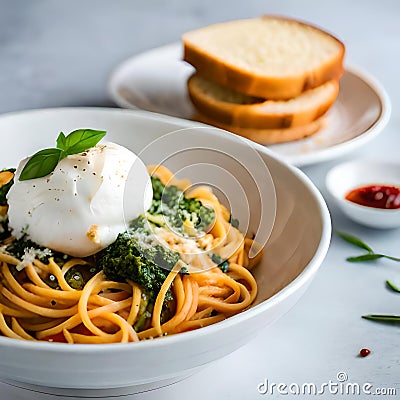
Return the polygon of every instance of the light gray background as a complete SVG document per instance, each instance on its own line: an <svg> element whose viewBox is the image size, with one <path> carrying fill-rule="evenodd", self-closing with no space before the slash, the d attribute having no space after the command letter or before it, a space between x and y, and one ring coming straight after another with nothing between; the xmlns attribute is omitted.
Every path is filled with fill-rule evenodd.
<svg viewBox="0 0 400 400"><path fill-rule="evenodd" d="M393 113L389 124L383 133L366 146L341 159L303 168L323 193L331 210L334 228L358 235L379 251L400 256L399 230L379 231L364 228L347 220L327 197L323 182L327 171L339 161L363 157L398 160L400 144L400 121L398 111L400 104L400 2L394 0L276 1L247 0L243 1L191 0L106 1L0 0L0 112L46 107L67 106L113 106L106 93L106 81L112 69L125 59L144 50L177 41L185 31L215 22L270 13L299 17L324 27L339 36L347 46L346 62L363 68L376 77L385 87L392 101ZM387 261L360 265L346 263L345 256L357 254L357 250L343 242L334 234L330 251L319 273L308 291L295 308L271 327L261 332L256 340L183 382L161 390L128 398L153 399L253 399L268 398L257 393L257 385L266 378L271 382L295 383L336 381L337 372L346 372L350 381L361 384L369 382L376 387L396 387L400 397L400 326L386 326L363 320L359 316L366 313L400 313L400 295L388 291L383 284L387 278L400 283L400 265ZM0 399L51 399L46 395L36 395L0 384ZM373 353L364 360L356 356L361 347L369 347ZM337 395L311 398L365 398L361 396ZM299 396L278 396L278 398L303 398Z"/></svg>

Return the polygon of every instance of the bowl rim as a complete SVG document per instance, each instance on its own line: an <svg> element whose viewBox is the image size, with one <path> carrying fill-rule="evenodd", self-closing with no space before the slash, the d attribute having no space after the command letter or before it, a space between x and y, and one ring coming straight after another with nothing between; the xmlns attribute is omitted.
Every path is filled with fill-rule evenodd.
<svg viewBox="0 0 400 400"><path fill-rule="evenodd" d="M251 145L257 152L266 154L297 177L307 188L316 201L321 218L322 226L320 239L316 250L312 258L296 278L274 295L246 311L233 316L222 321L199 329L174 335L164 337L160 340L148 340L135 343L93 344L76 344L72 346L66 343L31 341L21 340L0 336L0 346L10 346L20 349L38 351L44 350L55 353L87 354L103 352L104 354L129 351L139 351L148 347L154 348L172 345L176 343L188 342L205 335L223 331L238 323L254 318L290 296L304 286L309 283L321 265L329 249L332 231L330 214L324 198L312 181L302 171L291 165L280 156L266 148L244 138L236 136L224 130L179 118L142 110L135 110L106 107L55 107L14 111L0 115L0 122L7 118L17 118L25 115L47 113L82 112L86 113L91 112L129 115L161 123L169 123L177 125L182 128L197 127L209 128L228 140L239 140Z"/></svg>

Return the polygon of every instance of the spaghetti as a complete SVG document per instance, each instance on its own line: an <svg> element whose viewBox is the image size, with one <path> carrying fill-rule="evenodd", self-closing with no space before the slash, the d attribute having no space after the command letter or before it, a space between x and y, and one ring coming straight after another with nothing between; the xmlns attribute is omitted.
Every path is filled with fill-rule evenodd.
<svg viewBox="0 0 400 400"><path fill-rule="evenodd" d="M192 330L216 323L245 310L251 306L257 294L257 283L249 270L260 261L261 253L251 260L248 255L253 242L230 224L230 214L208 187L202 186L191 190L186 197L200 200L203 205L214 209L215 219L211 228L200 237L193 239L183 238L164 226L154 229L159 241L180 254L180 258L168 273L150 309L144 305L145 294L141 286L129 279L123 282L111 281L101 269L90 277L82 288L74 288L66 278L68 271L96 267L92 258L83 259L73 258L62 264L57 263L51 256L46 263L37 258L20 268L22 260L8 253L3 249L0 253L0 330L3 335L11 338L35 341L54 341L72 343L96 344L140 341ZM174 185L185 191L191 184L186 180L177 181L169 169L162 166L149 166L150 175L157 176L164 185ZM209 256L210 251L217 253L220 259L227 260L227 267L223 270ZM163 313L166 302L170 305L170 311L166 317ZM9 237L2 244L7 244L13 239ZM172 294L172 300L168 300L168 293ZM51 276L57 285L50 283ZM138 324L145 319L147 324ZM194 252L194 247L202 250Z"/></svg>

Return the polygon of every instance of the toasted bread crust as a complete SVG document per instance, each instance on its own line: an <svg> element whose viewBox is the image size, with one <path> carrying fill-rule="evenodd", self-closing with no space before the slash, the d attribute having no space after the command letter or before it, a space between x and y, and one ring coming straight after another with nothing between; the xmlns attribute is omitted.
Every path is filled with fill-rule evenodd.
<svg viewBox="0 0 400 400"><path fill-rule="evenodd" d="M294 21L299 24L308 26L323 32L337 42L340 50L335 56L325 62L320 64L317 68L306 70L301 74L293 76L278 77L274 76L267 76L244 70L232 64L227 63L201 48L197 47L190 42L189 33L183 35L183 48L184 52L183 59L195 67L198 73L217 83L244 94L272 99L289 99L297 96L307 90L318 86L330 80L339 80L344 71L343 66L343 61L345 52L345 48L344 44L332 35L314 26L302 22L280 17L272 16L272 18L286 20ZM263 18L270 18L266 16Z"/></svg>
<svg viewBox="0 0 400 400"><path fill-rule="evenodd" d="M223 129L261 144L266 145L275 144L294 141L303 139L313 135L319 131L326 123L326 117L323 116L308 124L294 128L272 129L261 129L243 128L226 124L216 121L215 121L198 113L193 118L194 120Z"/></svg>
<svg viewBox="0 0 400 400"><path fill-rule="evenodd" d="M335 80L326 82L323 86L313 90L320 92L325 91L324 96L321 96L320 102L312 101L308 101L306 97L297 98L295 101L299 103L303 102L302 107L297 107L293 105L293 101L289 102L285 101L275 101L258 99L258 101L252 104L241 104L222 100L217 98L201 87L201 83L202 79L198 77L198 74L193 74L189 79L187 83L189 96L195 107L201 114L214 120L224 124L243 128L268 129L274 129L293 128L309 124L324 115L337 98L339 91L339 84ZM280 112L273 111L269 105L279 105Z"/></svg>

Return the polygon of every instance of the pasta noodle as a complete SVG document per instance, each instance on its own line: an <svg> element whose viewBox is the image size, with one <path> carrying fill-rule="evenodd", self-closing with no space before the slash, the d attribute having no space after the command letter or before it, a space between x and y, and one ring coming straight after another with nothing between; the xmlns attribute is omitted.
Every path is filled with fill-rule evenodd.
<svg viewBox="0 0 400 400"><path fill-rule="evenodd" d="M138 284L130 280L119 282L109 280L103 271L95 273L80 290L72 287L65 276L72 269L89 268L93 265L91 259L74 258L60 265L52 257L46 262L36 259L26 265L21 271L16 270L21 260L0 249L0 331L5 336L16 339L35 341L59 341L69 343L98 344L122 342L134 342L192 330L216 323L245 310L251 306L257 294L257 283L249 270L260 261L262 250L252 260L249 256L249 249L254 242L229 223L230 214L208 187L202 186L190 190L186 197L199 199L203 205L215 210L215 220L211 229L195 242L205 251L212 250L228 263L227 271L223 271L207 254L193 251L193 240L183 240L167 229L158 229L157 234L161 242L180 254L181 258L169 272L156 297L150 315L144 315L149 321L144 329L134 329L144 314L143 307L144 292ZM183 191L191 185L187 180L178 181L166 167L155 165L148 167L150 173L158 177L164 185L175 185ZM173 294L172 313L167 318L163 318L163 307L167 301L168 292ZM49 282L50 275L57 282L56 287ZM182 267L189 267L183 274Z"/></svg>

